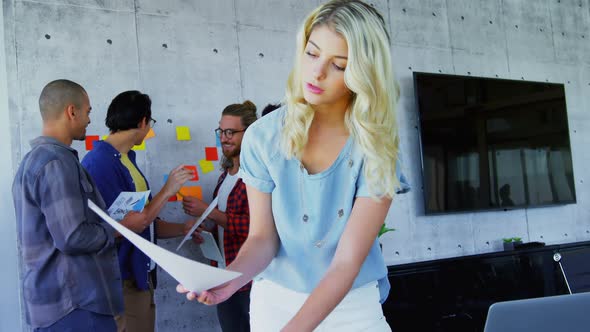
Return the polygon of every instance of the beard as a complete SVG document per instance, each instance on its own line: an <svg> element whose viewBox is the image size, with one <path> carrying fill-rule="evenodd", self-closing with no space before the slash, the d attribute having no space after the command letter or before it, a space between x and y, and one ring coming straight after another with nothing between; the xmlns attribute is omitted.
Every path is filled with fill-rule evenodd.
<svg viewBox="0 0 590 332"><path fill-rule="evenodd" d="M228 151L222 149L222 152L225 157L229 159L239 156L241 151L241 149L238 145L238 147L234 147L234 148Z"/></svg>

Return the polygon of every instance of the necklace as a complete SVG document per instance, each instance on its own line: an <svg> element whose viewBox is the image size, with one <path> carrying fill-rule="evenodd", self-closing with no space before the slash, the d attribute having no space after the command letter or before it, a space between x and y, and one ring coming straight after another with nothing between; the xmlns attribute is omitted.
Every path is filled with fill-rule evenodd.
<svg viewBox="0 0 590 332"><path fill-rule="evenodd" d="M307 224L311 222L308 212L308 207L306 203L306 198L304 172L306 172L305 167L300 160L299 165L300 170L298 179L300 200L301 215L301 219L304 225L303 225L310 240L312 237L308 228L312 226ZM322 248L326 242L334 231L336 227L335 226L344 216L344 208L338 208L335 212L337 217L332 221L329 229L320 240L312 240L313 246L317 248ZM346 156L348 160L348 168L352 169L353 164L354 165L353 161L350 157L351 155L349 150ZM340 162L337 159L336 162ZM344 204L340 204L341 207Z"/></svg>

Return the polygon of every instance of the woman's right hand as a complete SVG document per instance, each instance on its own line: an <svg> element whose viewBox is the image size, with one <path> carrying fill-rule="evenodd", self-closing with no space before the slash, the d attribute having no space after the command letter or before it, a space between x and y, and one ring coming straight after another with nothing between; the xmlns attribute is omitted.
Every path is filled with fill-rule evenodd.
<svg viewBox="0 0 590 332"><path fill-rule="evenodd" d="M226 300L233 295L237 291L231 286L231 282L227 282L216 287L204 291L199 294L190 291L186 289L183 285L179 284L176 288L178 293L186 293L186 296L189 301L197 300L201 303L208 305L215 305L220 303Z"/></svg>

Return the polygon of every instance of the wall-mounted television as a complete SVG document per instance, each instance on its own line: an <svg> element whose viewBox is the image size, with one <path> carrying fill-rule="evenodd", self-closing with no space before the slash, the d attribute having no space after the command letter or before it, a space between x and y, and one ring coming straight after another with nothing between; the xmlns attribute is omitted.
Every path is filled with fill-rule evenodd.
<svg viewBox="0 0 590 332"><path fill-rule="evenodd" d="M549 83L415 72L413 76L419 122L425 214L505 209L575 203L576 195L570 145L564 84Z"/></svg>

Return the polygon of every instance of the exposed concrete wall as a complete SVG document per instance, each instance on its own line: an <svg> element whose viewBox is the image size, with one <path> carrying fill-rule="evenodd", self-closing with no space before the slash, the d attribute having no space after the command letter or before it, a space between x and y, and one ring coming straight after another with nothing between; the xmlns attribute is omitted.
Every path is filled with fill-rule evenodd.
<svg viewBox="0 0 590 332"><path fill-rule="evenodd" d="M18 257L14 208L13 209L11 188L14 171L12 162L13 156L10 152L12 148L11 142L15 139L11 136L11 116L8 101L5 46L4 37L4 6L0 6L0 149L3 153L4 162L0 163L0 210L3 214L3 220L0 224L0 251L2 255L3 267L0 273L0 293L4 299L0 303L0 331L17 331L21 330L20 290Z"/></svg>
<svg viewBox="0 0 590 332"><path fill-rule="evenodd" d="M399 113L402 152L405 157L404 171L414 186L412 193L397 197L386 222L398 231L383 236L384 255L389 264L395 264L501 250L501 237L521 236L525 241L542 241L550 244L590 240L590 198L585 171L590 167L590 115L588 111L590 90L590 4L588 0L427 0L379 0L370 2L381 10L389 24L396 74L402 88ZM28 150L28 141L40 133L41 122L36 103L41 87L50 80L65 77L79 82L87 88L94 109L89 134L106 135L104 123L107 105L116 93L129 89L140 89L152 96L157 138L147 142L147 149L138 153L139 163L156 191L161 187L163 175L180 162L194 164L205 156L203 147L216 145L213 134L222 108L230 103L251 99L260 107L281 99L293 56L295 32L304 15L321 1L273 0L164 1L152 0L48 0L26 1L3 0L9 109L12 122L0 121L11 134L7 144L11 151L13 169ZM412 76L412 71L421 71L565 83L578 204L547 208L521 209L505 212L468 213L425 217L423 213L418 135ZM187 302L173 290L176 282L161 272L157 295L159 331L218 331L213 308ZM217 173L200 174L205 197L210 198ZM177 142L174 129L177 124L191 127L192 141ZM169 203L163 215L171 220L184 221L178 203ZM201 259L198 249L190 244L183 251L184 255ZM174 248L177 240L161 241L166 248ZM84 155L84 145L76 142L75 147ZM1 203L11 207L11 202L4 198Z"/></svg>

